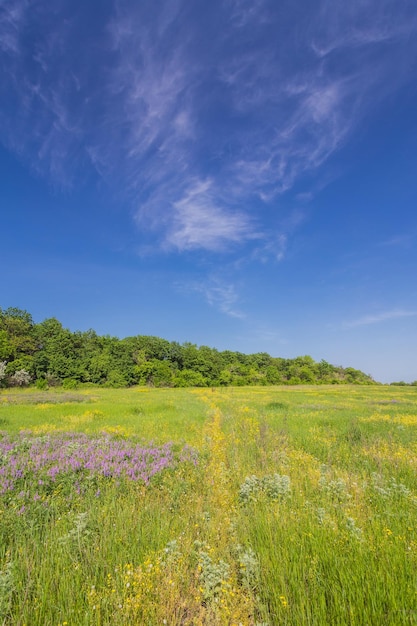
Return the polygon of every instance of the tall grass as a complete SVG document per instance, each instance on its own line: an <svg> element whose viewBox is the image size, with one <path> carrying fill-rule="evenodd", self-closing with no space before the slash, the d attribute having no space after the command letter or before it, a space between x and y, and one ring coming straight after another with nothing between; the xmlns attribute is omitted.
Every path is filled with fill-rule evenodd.
<svg viewBox="0 0 417 626"><path fill-rule="evenodd" d="M18 625L188 624L193 625L344 625L417 624L417 394L415 388L373 387L314 387L199 390L109 390L0 392L1 459L0 463L0 623Z"/></svg>

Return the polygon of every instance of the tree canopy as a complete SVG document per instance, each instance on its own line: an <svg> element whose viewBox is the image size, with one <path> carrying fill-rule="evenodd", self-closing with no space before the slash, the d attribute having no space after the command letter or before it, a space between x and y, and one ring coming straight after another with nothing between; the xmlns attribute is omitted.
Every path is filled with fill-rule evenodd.
<svg viewBox="0 0 417 626"><path fill-rule="evenodd" d="M372 384L376 382L368 375L351 367L334 366L324 361L316 362L308 355L289 359L271 356L264 352L249 355L228 350L223 351L186 342L182 344L157 337L140 335L123 338L100 336L93 330L71 332L54 317L35 324L31 315L26 311L15 308L0 309L0 386L34 384L40 387L50 385L76 386L85 383L118 387L137 385L146 385L158 387L186 387L263 385L330 384Z"/></svg>

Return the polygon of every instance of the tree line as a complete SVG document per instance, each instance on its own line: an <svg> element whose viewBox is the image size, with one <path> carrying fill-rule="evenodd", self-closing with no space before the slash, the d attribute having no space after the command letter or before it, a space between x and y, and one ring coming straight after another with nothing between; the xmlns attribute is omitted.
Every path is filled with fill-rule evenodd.
<svg viewBox="0 0 417 626"><path fill-rule="evenodd" d="M301 356L291 359L271 356L264 352L249 354L226 350L222 351L206 346L198 346L190 342L180 343L153 336L140 335L123 338L99 335L93 330L70 332L54 316L36 324L27 311L16 308L0 309L0 386L19 386L34 384L39 388L61 385L68 388L84 384L103 385L113 387L124 387L136 385L146 385L158 387L186 387L301 384L376 384L372 378L357 369L332 365L325 361L315 362L311 356Z"/></svg>

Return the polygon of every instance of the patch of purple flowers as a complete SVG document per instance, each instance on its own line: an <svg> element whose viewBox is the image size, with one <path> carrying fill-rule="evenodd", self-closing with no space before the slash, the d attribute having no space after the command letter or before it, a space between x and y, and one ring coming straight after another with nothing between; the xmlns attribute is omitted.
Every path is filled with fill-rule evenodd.
<svg viewBox="0 0 417 626"><path fill-rule="evenodd" d="M165 469L174 467L179 462L189 461L196 464L196 453L186 446L178 455L174 453L173 444L169 443L159 446L144 446L132 440L122 440L113 438L109 435L92 436L76 433L66 433L37 436L21 432L17 437L11 438L7 435L0 436L0 495L13 490L21 479L35 479L38 485L43 484L44 479L48 482L55 482L57 478L69 475L82 477L86 475L108 477L148 483L151 478Z"/></svg>

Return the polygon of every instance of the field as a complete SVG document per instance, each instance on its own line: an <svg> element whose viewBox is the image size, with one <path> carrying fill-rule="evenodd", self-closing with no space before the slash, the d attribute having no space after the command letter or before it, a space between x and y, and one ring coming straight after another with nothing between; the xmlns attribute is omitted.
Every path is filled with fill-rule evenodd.
<svg viewBox="0 0 417 626"><path fill-rule="evenodd" d="M417 624L417 391L416 387L336 386L214 389L87 389L70 391L2 390L0 399L0 624L21 625L240 625L386 625Z"/></svg>

